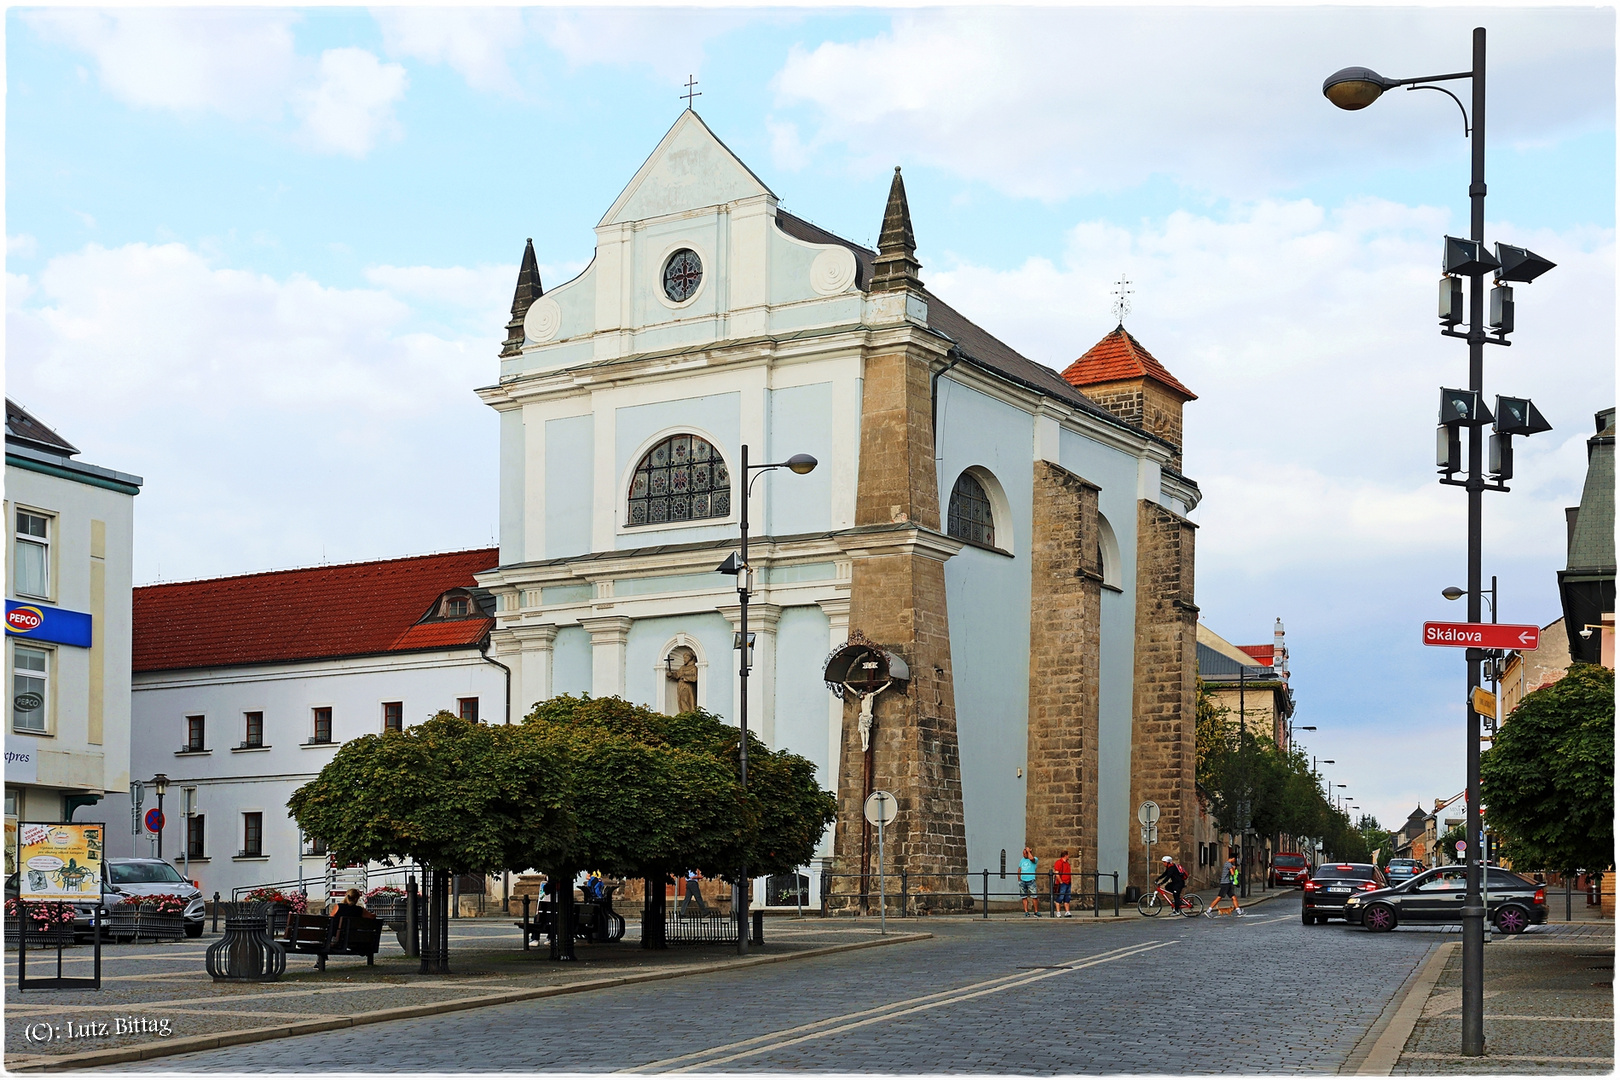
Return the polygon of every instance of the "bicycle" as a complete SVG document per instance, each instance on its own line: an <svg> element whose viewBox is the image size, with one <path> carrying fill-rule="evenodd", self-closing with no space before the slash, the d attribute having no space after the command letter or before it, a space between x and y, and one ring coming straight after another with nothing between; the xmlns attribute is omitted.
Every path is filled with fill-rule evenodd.
<svg viewBox="0 0 1620 1080"><path fill-rule="evenodd" d="M1141 916L1156 917L1161 911L1171 907L1173 899L1170 893L1162 886L1156 886L1153 892L1144 894L1138 901L1138 909ZM1205 902L1196 893L1187 893L1182 896L1182 907L1176 914L1186 917L1196 917L1202 914Z"/></svg>

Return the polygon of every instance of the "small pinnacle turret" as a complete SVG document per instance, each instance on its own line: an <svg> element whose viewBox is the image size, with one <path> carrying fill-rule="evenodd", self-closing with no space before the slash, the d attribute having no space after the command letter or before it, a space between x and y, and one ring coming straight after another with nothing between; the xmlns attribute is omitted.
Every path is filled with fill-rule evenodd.
<svg viewBox="0 0 1620 1080"><path fill-rule="evenodd" d="M874 275L870 291L879 292L923 288L919 276L920 264L915 257L915 243L901 171L897 165L892 181L878 245L879 254L874 264Z"/></svg>
<svg viewBox="0 0 1620 1080"><path fill-rule="evenodd" d="M506 357L518 355L525 340L524 321L527 312L533 302L543 294L543 288L531 237L526 242L511 309L512 318L506 326L507 336L500 355Z"/></svg>

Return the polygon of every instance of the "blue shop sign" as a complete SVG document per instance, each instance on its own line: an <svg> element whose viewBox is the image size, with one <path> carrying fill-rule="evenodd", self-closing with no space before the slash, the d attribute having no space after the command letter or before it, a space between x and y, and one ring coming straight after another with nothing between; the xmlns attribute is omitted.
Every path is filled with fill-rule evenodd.
<svg viewBox="0 0 1620 1080"><path fill-rule="evenodd" d="M54 643L89 648L92 642L92 618L90 614L38 604L31 604L7 599L5 603L6 631L8 635Z"/></svg>

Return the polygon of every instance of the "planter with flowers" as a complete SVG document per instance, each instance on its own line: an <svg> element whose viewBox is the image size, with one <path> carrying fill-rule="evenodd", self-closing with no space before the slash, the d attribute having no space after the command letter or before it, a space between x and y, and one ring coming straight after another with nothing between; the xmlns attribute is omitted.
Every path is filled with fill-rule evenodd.
<svg viewBox="0 0 1620 1080"><path fill-rule="evenodd" d="M137 939L179 939L185 936L184 914L188 901L183 897L173 894L156 894L144 896L129 896L109 910L110 932L115 938L125 934Z"/></svg>
<svg viewBox="0 0 1620 1080"><path fill-rule="evenodd" d="M241 902L265 904L266 928L273 938L283 934L290 914L303 914L307 908L307 895L300 891L285 892L273 887L262 887L251 890L240 898Z"/></svg>
<svg viewBox="0 0 1620 1080"><path fill-rule="evenodd" d="M381 920L391 922L404 919L405 913L405 891L398 886L392 885L383 885L368 891L364 897L364 906Z"/></svg>
<svg viewBox="0 0 1620 1080"><path fill-rule="evenodd" d="M51 948L74 945L75 908L71 903L61 902L35 901L27 903L27 946L31 948ZM8 942L15 943L21 930L19 923L19 900L7 899L4 906L5 921L4 930Z"/></svg>

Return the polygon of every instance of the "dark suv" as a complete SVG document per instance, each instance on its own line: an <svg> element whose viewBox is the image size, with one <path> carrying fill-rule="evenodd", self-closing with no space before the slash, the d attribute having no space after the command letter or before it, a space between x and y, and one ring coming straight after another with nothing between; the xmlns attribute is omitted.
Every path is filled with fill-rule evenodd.
<svg viewBox="0 0 1620 1080"><path fill-rule="evenodd" d="M1460 923L1466 892L1466 868L1460 865L1436 868L1392 887L1351 895L1344 909L1346 920L1376 932L1391 930L1401 922ZM1488 914L1496 928L1504 934L1516 934L1547 920L1544 887L1494 865L1484 880Z"/></svg>
<svg viewBox="0 0 1620 1080"><path fill-rule="evenodd" d="M1386 888L1388 882L1381 869L1371 863L1323 863L1303 886L1302 922L1306 925L1326 922L1329 918L1346 918L1346 901L1354 894Z"/></svg>

